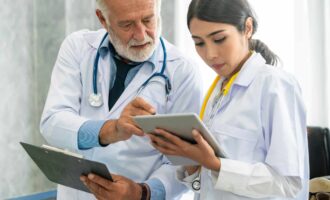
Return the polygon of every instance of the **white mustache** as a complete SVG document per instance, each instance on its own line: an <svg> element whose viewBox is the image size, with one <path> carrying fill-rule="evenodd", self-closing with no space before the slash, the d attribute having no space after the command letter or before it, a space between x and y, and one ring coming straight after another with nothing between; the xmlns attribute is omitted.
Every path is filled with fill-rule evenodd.
<svg viewBox="0 0 330 200"><path fill-rule="evenodd" d="M150 36L146 35L145 39L142 41L138 41L134 39L132 39L128 42L128 46L130 47L135 46L146 45L144 44L151 43L152 45L153 41L153 40Z"/></svg>

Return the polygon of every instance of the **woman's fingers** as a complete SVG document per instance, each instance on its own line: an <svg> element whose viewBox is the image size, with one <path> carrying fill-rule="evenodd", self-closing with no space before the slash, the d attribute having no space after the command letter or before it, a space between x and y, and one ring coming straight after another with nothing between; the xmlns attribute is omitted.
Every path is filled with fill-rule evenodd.
<svg viewBox="0 0 330 200"><path fill-rule="evenodd" d="M161 147L169 150L173 150L177 149L177 146L173 144L169 141L165 141L168 139L164 137L163 138L159 136L151 134L149 134L149 137L154 144L158 147Z"/></svg>
<svg viewBox="0 0 330 200"><path fill-rule="evenodd" d="M200 147L206 148L210 146L207 141L206 141L198 130L194 129L193 129L192 133L193 137L197 143L198 144L202 146Z"/></svg>
<svg viewBox="0 0 330 200"><path fill-rule="evenodd" d="M193 137L198 144L201 144L205 142L204 138L202 136L199 131L198 131L195 129L193 129L192 132Z"/></svg>
<svg viewBox="0 0 330 200"><path fill-rule="evenodd" d="M156 142L152 141L151 144L152 146L162 153L166 155L178 155L178 153L174 150L168 149L158 145Z"/></svg>
<svg viewBox="0 0 330 200"><path fill-rule="evenodd" d="M161 136L165 138L170 142L173 144L175 144L177 146L182 146L187 144L187 142L186 142L177 136L171 133L166 131L167 130L159 129L155 129L154 131L156 135L157 135Z"/></svg>

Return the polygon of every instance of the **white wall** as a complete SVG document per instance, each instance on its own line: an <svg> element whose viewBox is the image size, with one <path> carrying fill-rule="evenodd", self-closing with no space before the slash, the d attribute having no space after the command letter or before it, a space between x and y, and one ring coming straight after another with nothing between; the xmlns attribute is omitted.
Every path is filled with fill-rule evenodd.
<svg viewBox="0 0 330 200"><path fill-rule="evenodd" d="M43 0L29 0L25 1L15 0L1 0L0 15L0 88L1 94L0 103L1 107L0 118L0 128L1 132L0 143L0 170L2 173L0 184L0 199L32 193L45 191L56 186L49 182L27 155L19 144L20 141L36 144L42 144L44 141L39 133L39 121L48 89L51 71L61 42L68 33L83 27L91 28L96 27L93 8L94 1L66 0L47 1Z"/></svg>

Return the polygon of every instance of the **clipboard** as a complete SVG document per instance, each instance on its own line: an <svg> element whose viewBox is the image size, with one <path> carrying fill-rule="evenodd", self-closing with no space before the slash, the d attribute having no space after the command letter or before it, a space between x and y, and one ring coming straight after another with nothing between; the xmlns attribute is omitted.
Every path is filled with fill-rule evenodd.
<svg viewBox="0 0 330 200"><path fill-rule="evenodd" d="M90 173L94 173L111 181L113 181L111 176L105 164L85 159L78 155L73 153L67 153L63 150L52 147L50 148L40 147L22 142L20 143L28 154L36 164L39 168L50 181L69 187L90 193L91 193L88 189L82 182L80 179L80 175L86 175Z"/></svg>
<svg viewBox="0 0 330 200"><path fill-rule="evenodd" d="M156 128L160 128L168 131L179 137L184 140L194 144L196 143L192 135L192 130L195 129L199 131L202 135L204 139L208 142L215 152L216 155L220 157L225 158L226 156L225 152L221 148L214 136L212 135L204 124L200 119L195 113L179 113L175 114L168 114L150 115L136 116L132 118L142 129L146 133L153 134L153 132ZM198 163L190 159L184 157L167 155L165 156L171 161L173 165L199 165Z"/></svg>

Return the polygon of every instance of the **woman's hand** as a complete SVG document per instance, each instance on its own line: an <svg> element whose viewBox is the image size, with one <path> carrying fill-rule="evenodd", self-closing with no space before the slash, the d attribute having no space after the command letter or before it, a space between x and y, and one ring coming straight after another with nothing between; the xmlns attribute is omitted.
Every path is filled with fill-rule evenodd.
<svg viewBox="0 0 330 200"><path fill-rule="evenodd" d="M192 144L181 139L173 134L161 129L157 129L153 132L156 134L148 134L152 142L151 144L158 150L162 153L166 155L173 155L186 157L191 159L199 163L203 166L207 168L215 171L219 171L221 164L219 158L217 158L214 151L211 147L197 130L193 130L192 133L193 137L197 144Z"/></svg>

